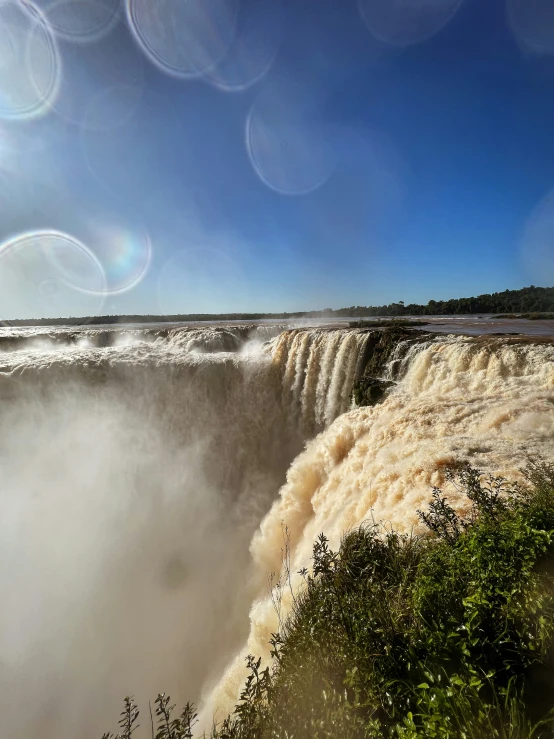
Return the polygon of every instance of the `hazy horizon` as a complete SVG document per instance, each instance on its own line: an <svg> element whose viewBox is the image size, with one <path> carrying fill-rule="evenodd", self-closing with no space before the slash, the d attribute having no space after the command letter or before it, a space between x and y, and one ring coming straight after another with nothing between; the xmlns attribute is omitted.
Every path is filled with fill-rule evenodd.
<svg viewBox="0 0 554 739"><path fill-rule="evenodd" d="M372 311L379 308L384 308L391 304L380 306L360 305L313 308L302 311L234 311L217 313L211 312L201 313L197 312L185 313L122 313L118 314L102 313L87 315L65 316L54 316L41 318L30 316L18 318L4 319L7 324L22 322L58 321L63 320L90 322L97 318L139 318L152 319L159 318L161 323L173 318L183 319L191 323L207 321L212 318L215 322L258 320L293 320L297 317L332 318L339 320L346 320L350 318L361 318L359 313L350 315L346 313L336 314L351 308L358 310L365 308ZM496 311L486 310L458 313L401 313L396 316L438 318L443 318L449 315L455 315L459 317L470 317L493 316L506 313L513 313L513 308ZM490 297L490 293L477 296L458 296L446 300L472 300L478 298ZM395 314L379 313L370 312L366 317L371 318L396 318ZM435 299L431 298L426 304L410 304L403 300L397 302L407 308L425 306ZM519 289L524 290L537 287L531 284ZM530 310L520 309L516 313L528 314ZM554 289L553 285L538 289ZM501 294L507 290L492 294ZM538 314L541 311L530 311ZM150 319L147 323L155 323ZM549 311L543 311L546 315Z"/></svg>

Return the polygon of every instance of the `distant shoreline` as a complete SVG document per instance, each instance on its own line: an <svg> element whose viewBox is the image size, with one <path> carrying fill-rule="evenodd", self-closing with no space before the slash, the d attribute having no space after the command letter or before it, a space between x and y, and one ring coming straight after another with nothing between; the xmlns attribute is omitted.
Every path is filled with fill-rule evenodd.
<svg viewBox="0 0 554 739"><path fill-rule="evenodd" d="M532 285L518 290L507 290L497 293L440 301L431 300L425 305L400 302L379 306L351 306L346 308L293 312L261 313L235 313L213 314L205 313L162 315L140 314L56 318L0 320L0 324L9 327L105 325L163 323L211 322L313 319L351 319L443 317L464 316L477 318L486 316L501 319L525 319L529 320L554 319L554 287L537 287Z"/></svg>
<svg viewBox="0 0 554 739"><path fill-rule="evenodd" d="M256 322L268 320L340 319L344 317L315 312L289 314L219 314L155 316L151 315L134 315L29 319L19 319L0 321L0 327L14 328L37 327L78 327L141 325L146 324L161 324L206 323L210 324L236 322ZM430 325L437 319L444 320L450 318L469 318L487 320L554 320L554 313L543 313L511 314L489 314L485 315L465 314L457 314L425 316L431 320L421 320L421 316L401 317L400 319L394 316L381 316L362 318L355 321L347 321L352 316L345 316L344 318L351 328L360 328L383 327L390 325L401 327L420 327Z"/></svg>

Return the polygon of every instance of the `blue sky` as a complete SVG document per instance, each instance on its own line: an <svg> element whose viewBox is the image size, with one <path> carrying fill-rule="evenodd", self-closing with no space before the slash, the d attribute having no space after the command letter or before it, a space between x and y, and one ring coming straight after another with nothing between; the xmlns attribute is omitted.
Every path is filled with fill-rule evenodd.
<svg viewBox="0 0 554 739"><path fill-rule="evenodd" d="M456 297L554 282L554 10L546 0L227 0L160 0L156 7L143 0L41 0L24 15L15 0L0 7L0 26L9 42L0 43L0 265L0 318L117 313L165 313L298 310Z"/></svg>

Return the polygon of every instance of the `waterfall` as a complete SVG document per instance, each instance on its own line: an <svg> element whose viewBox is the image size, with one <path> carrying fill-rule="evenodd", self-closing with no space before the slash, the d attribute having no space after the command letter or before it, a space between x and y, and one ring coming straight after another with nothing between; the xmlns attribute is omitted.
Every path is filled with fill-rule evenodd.
<svg viewBox="0 0 554 739"><path fill-rule="evenodd" d="M483 469L514 476L528 453L553 457L554 348L551 342L509 338L469 338L411 333L243 324L232 326L0 329L0 548L0 584L5 595L0 613L0 705L6 737L21 739L40 733L44 739L98 738L118 713L121 697L131 693L143 706L161 690L180 703L205 697L208 720L232 706L240 687L244 652L267 656L268 635L278 627L267 589L267 574L281 568L282 523L289 529L293 573L309 562L313 539L323 530L336 548L342 532L372 516L405 530L417 524L415 512L428 499L431 484L443 485L445 467L454 460L468 459ZM373 407L353 408L351 387L368 369L391 384L385 399Z"/></svg>
<svg viewBox="0 0 554 739"><path fill-rule="evenodd" d="M445 485L445 470L452 462L467 460L480 469L514 479L530 454L554 457L554 346L551 342L533 343L524 339L469 338L449 336L421 341L399 341L385 369L385 375L398 383L381 405L344 412L309 444L289 468L285 485L253 538L250 549L258 573L281 572L284 543L283 526L289 531L292 574L310 564L312 545L319 533L324 532L336 549L343 533L367 520L381 521L405 532L418 526L416 510L425 507L432 487ZM266 586L253 601L250 616L250 633L243 650L235 657L207 705L221 715L235 703L244 675L244 658L248 653L267 658L270 635L279 630L279 621ZM465 504L456 489L445 489L454 505L462 510ZM286 615L288 590L284 592L282 615ZM300 578L293 574L293 588L299 585Z"/></svg>
<svg viewBox="0 0 554 739"><path fill-rule="evenodd" d="M205 681L214 680L247 635L249 605L261 585L249 558L248 543L284 481L287 468L309 438L348 406L356 359L365 339L357 332L283 331L283 326L240 326L165 328L4 330L0 335L0 497L3 514L0 520L0 583L5 596L0 614L0 705L6 737L24 739L38 733L46 739L97 738L117 714L122 694L132 693L145 705L161 689L179 698L198 700ZM327 358L320 364L318 350Z"/></svg>
<svg viewBox="0 0 554 739"><path fill-rule="evenodd" d="M361 374L363 357L369 333L358 330L297 329L283 332L271 344L273 360L282 378L282 397L294 423L299 424L308 437L323 429L350 406L350 394L354 380Z"/></svg>

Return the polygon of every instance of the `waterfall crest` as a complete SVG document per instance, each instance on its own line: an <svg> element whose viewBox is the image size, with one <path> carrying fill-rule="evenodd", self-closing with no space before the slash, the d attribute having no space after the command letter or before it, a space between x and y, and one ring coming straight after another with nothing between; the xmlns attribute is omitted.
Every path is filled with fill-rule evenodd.
<svg viewBox="0 0 554 739"><path fill-rule="evenodd" d="M314 330L298 329L284 332L271 342L273 361L282 379L282 403L289 409L292 423L299 426L307 437L324 429L339 415L351 406L350 394L354 380L361 374L368 333L360 330Z"/></svg>
<svg viewBox="0 0 554 739"><path fill-rule="evenodd" d="M39 733L46 739L98 738L117 713L122 694L132 693L144 706L161 689L183 700L198 700L203 684L219 675L247 635L249 606L260 585L248 551L249 541L285 479L286 470L307 439L348 406L354 353L362 338L348 332L292 331L276 339L283 326L245 326L187 328L28 330L0 332L0 498L4 515L0 518L0 586L7 595L0 610L0 708L6 737L24 739ZM324 354L327 335L332 348L321 367L308 347L320 344Z"/></svg>
<svg viewBox="0 0 554 739"><path fill-rule="evenodd" d="M406 341L398 343L384 372L398 383L379 406L351 410L341 415L300 453L287 472L287 482L250 543L252 556L259 573L281 572L284 543L283 526L289 531L292 574L309 565L314 540L323 531L337 549L342 533L368 520L382 521L404 532L418 526L416 509L425 507L432 486L444 486L446 466L465 459L484 471L515 478L528 455L543 455L550 460L554 454L554 346L551 342L537 343L513 339L473 339L449 336L416 342ZM233 661L208 704L221 715L233 705L244 676L244 657L249 653L267 658L270 635L279 630L279 621L267 588L254 600L250 615L251 626L246 646ZM465 503L455 489L446 491L455 506L462 509ZM282 616L286 614L289 593L284 590ZM293 574L293 587L300 585L299 577Z"/></svg>
<svg viewBox="0 0 554 739"><path fill-rule="evenodd" d="M464 458L487 470L514 476L528 453L554 457L554 345L550 342L508 338L468 338L405 332L392 335L376 331L241 324L220 326L0 330L0 500L0 586L7 595L0 611L0 708L7 737L21 739L40 733L46 739L98 737L117 713L122 695L133 694L143 706L161 689L181 703L208 695L206 715L216 708L218 717L234 703L242 680L244 651L267 657L267 639L279 626L267 590L267 574L281 568L282 523L289 528L293 572L308 563L314 538L323 530L336 548L342 532L372 516L407 530L416 523L415 511L427 501L431 484L442 485L446 464ZM369 373L388 384L384 400L373 407L353 408L352 385Z"/></svg>

